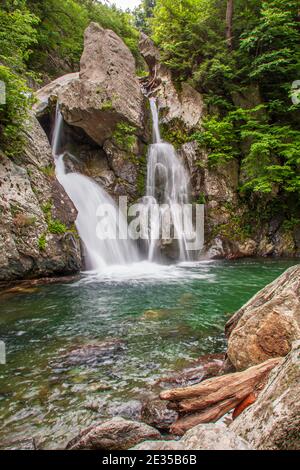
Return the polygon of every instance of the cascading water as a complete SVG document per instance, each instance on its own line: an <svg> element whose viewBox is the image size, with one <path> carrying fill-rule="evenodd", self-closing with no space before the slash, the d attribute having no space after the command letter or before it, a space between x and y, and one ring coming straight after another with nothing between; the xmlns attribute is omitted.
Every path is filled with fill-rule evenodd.
<svg viewBox="0 0 300 470"><path fill-rule="evenodd" d="M57 105L55 124L52 141L52 148L56 169L56 175L58 180L63 187L73 203L78 213L76 221L76 226L84 248L86 267L87 269L97 271L105 269L108 265L122 265L134 262L139 259L137 250L133 243L128 237L128 231L126 218L121 214L112 198L97 184L89 178L79 173L67 173L64 161L64 153L61 153L61 139L63 131L63 118Z"/></svg>
<svg viewBox="0 0 300 470"><path fill-rule="evenodd" d="M180 261L188 260L189 256L187 248L187 233L193 233L192 220L187 218L183 219L184 209L184 205L189 202L189 178L172 145L162 141L159 128L159 117L155 99L150 97L150 102L153 124L153 144L150 146L148 154L147 177L147 186L146 195L143 201L148 215L146 232L148 233L148 260L152 261L158 257L160 247L159 240L164 239L163 233L165 226L173 226L173 238L177 240L178 256Z"/></svg>

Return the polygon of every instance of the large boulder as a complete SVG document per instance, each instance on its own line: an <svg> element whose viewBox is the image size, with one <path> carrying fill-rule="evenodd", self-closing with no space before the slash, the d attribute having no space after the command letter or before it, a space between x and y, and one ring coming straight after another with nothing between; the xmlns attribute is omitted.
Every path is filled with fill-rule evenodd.
<svg viewBox="0 0 300 470"><path fill-rule="evenodd" d="M284 361L272 371L267 384L255 403L245 411L231 424L230 429L248 441L255 449L266 450L300 450L300 402L299 398L300 382L300 341L298 340L293 344L293 348Z"/></svg>
<svg viewBox="0 0 300 470"><path fill-rule="evenodd" d="M201 424L189 430L179 441L170 441L144 442L134 447L132 450L249 450L251 448L247 441L239 436L223 424Z"/></svg>
<svg viewBox="0 0 300 470"><path fill-rule="evenodd" d="M49 113L49 107L51 99L57 99L60 90L70 84L70 82L79 78L79 72L67 74L60 77L46 85L42 88L37 91L36 94L37 102L34 104L33 109L37 117L38 118L42 118L44 115Z"/></svg>
<svg viewBox="0 0 300 470"><path fill-rule="evenodd" d="M283 356L289 353L293 341L300 338L300 264L290 268L274 281L259 292L252 298L239 310L235 314L229 321L226 326L226 330L228 338L228 347L227 354L231 362L237 370L241 370L264 361L272 357Z"/></svg>
<svg viewBox="0 0 300 470"><path fill-rule="evenodd" d="M107 450L111 451L116 450L126 450L147 439L160 439L161 435L158 431L143 423L123 419L118 417L86 429L80 433L77 437L70 441L66 448L72 450Z"/></svg>
<svg viewBox="0 0 300 470"><path fill-rule="evenodd" d="M140 85L135 72L135 59L126 45L113 31L104 29L98 23L91 23L85 32L84 51L81 60L79 78L71 81L57 93L64 119L71 125L82 128L88 136L102 146L106 140L112 137L118 123L124 123L133 126L137 135L143 134L144 100Z"/></svg>
<svg viewBox="0 0 300 470"><path fill-rule="evenodd" d="M79 241L74 228L74 222L77 215L76 210L61 186L55 178L52 154L48 139L35 117L31 116L27 123L24 135L25 144L23 154L18 158L9 158L0 152L0 206L2 221L0 228L0 281L18 279L70 274L77 272L81 269L81 257Z"/></svg>

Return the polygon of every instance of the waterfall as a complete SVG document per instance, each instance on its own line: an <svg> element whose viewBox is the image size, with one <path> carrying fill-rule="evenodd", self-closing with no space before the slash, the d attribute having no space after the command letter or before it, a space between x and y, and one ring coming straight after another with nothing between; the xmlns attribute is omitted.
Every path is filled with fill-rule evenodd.
<svg viewBox="0 0 300 470"><path fill-rule="evenodd" d="M105 269L108 265L124 265L138 260L138 252L132 241L128 237L128 231L127 222L125 216L119 213L117 206L113 199L107 194L105 190L88 177L78 173L67 173L64 161L64 153L61 153L61 140L63 132L63 117L57 105L55 124L52 141L52 148L56 171L56 177L65 190L75 207L78 213L75 224L84 248L85 261L87 269L97 271Z"/></svg>
<svg viewBox="0 0 300 470"><path fill-rule="evenodd" d="M171 243L177 243L178 254L180 261L189 260L189 254L187 248L187 233L191 234L193 230L191 219L183 218L184 210L184 204L189 203L189 179L186 171L179 159L174 148L171 144L162 141L159 126L159 116L155 98L150 98L150 106L152 115L153 127L153 144L149 147L147 170L147 184L146 195L143 201L145 207L148 212L148 260L152 261L159 256L160 244L165 225L169 220L173 230L173 236L176 240Z"/></svg>

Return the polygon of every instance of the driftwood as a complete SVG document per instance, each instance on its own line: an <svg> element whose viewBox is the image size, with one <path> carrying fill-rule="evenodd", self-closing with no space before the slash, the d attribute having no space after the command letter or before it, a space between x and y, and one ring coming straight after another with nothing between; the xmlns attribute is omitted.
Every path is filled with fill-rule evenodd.
<svg viewBox="0 0 300 470"><path fill-rule="evenodd" d="M274 358L243 371L212 378L193 386L169 390L161 392L160 398L164 400L170 400L171 402L168 407L179 412L179 418L173 425L170 431L175 434L182 434L195 425L202 423L215 422L232 409L237 407L243 403L243 409L254 401L259 392L264 386L270 371L282 361L282 358Z"/></svg>

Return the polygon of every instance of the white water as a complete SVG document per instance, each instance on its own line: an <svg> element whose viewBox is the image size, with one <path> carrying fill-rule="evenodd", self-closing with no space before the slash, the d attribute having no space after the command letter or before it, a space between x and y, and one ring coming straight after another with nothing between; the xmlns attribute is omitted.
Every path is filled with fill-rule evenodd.
<svg viewBox="0 0 300 470"><path fill-rule="evenodd" d="M144 198L144 204L149 214L149 227L145 228L148 233L148 260L153 261L159 257L160 245L160 241L163 237L163 231L167 221L170 220L173 228L173 238L177 238L179 257L180 261L188 260L189 256L187 248L187 233L193 233L192 220L183 226L183 206L189 202L189 179L187 173L179 159L173 146L168 143L162 142L159 127L159 117L155 99L150 97L150 102L153 124L153 144L149 147L147 173L147 186L146 195ZM154 204L159 204L159 211L150 211Z"/></svg>
<svg viewBox="0 0 300 470"><path fill-rule="evenodd" d="M127 222L124 216L119 214L117 206L112 198L101 187L88 177L78 173L67 173L64 161L64 154L60 154L61 140L63 129L63 118L57 106L55 126L53 134L52 145L53 154L56 168L56 175L58 180L65 190L78 212L77 218L75 224L84 247L85 261L86 269L97 271L104 271L108 266L115 265L123 265L139 261L138 252L132 241L127 237ZM100 224L100 217L96 214L99 209L105 210L104 219Z"/></svg>

